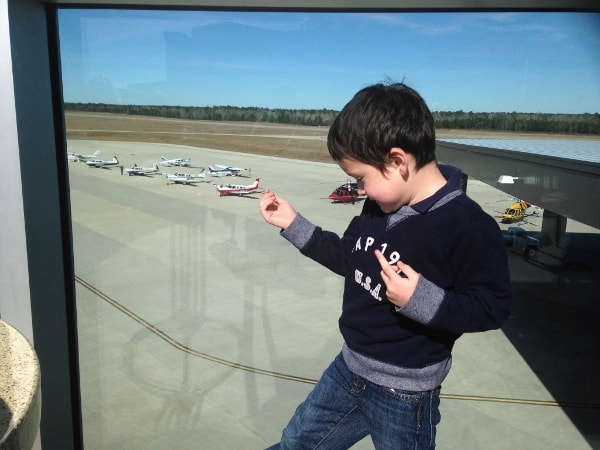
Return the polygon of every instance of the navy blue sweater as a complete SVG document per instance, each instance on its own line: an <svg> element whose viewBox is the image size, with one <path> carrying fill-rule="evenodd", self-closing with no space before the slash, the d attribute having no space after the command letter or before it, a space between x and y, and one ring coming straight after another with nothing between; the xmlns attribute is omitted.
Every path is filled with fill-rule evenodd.
<svg viewBox="0 0 600 450"><path fill-rule="evenodd" d="M446 375L450 367L451 351L455 341L463 332L475 332L499 328L508 317L512 299L506 252L498 224L460 189L460 170L450 166L439 166L447 181L446 185L429 198L415 205L403 207L391 214L383 214L377 204L367 199L361 214L352 220L342 237L313 225L300 214L282 234L304 254L345 278L343 305L339 326L347 347L344 355L351 368L375 382L398 388L434 388ZM387 300L385 285L380 276L381 268L373 253L378 248L391 263L401 259L421 275L416 289L406 305L400 309ZM417 378L416 382L393 383L393 378Z"/></svg>

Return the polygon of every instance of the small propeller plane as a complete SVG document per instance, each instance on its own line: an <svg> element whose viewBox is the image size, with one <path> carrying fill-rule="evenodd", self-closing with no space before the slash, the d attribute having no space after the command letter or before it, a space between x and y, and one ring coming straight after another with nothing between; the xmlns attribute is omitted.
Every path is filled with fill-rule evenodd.
<svg viewBox="0 0 600 450"><path fill-rule="evenodd" d="M173 183L174 184L181 184L190 185L201 182L205 177L206 174L204 170L197 174L176 173L174 174L165 174L165 178L167 178L167 184Z"/></svg>
<svg viewBox="0 0 600 450"><path fill-rule="evenodd" d="M248 171L250 169L227 166L225 165L215 164L215 168L209 165L209 172L211 176L218 176L216 177L225 176L230 176L234 177L239 175L243 171Z"/></svg>
<svg viewBox="0 0 600 450"><path fill-rule="evenodd" d="M96 150L93 154L88 154L88 155L77 153L71 152L67 152L68 160L70 161L83 162L95 159L100 155L100 151Z"/></svg>
<svg viewBox="0 0 600 450"><path fill-rule="evenodd" d="M119 164L119 162L116 156L115 157L114 155L112 160L100 160L98 159L85 161L88 166L88 167L103 168L109 166L115 166Z"/></svg>
<svg viewBox="0 0 600 450"><path fill-rule="evenodd" d="M238 195L240 196L250 194L258 190L259 186L259 178L256 178L253 184L247 185L236 185L232 184L222 185L215 185L217 190L221 196Z"/></svg>
<svg viewBox="0 0 600 450"><path fill-rule="evenodd" d="M135 175L143 176L159 172L159 168L157 163L153 163L153 167L145 167L137 166L137 164L132 165L130 168L125 168L124 171L126 173L130 176Z"/></svg>
<svg viewBox="0 0 600 450"><path fill-rule="evenodd" d="M358 190L358 184L355 182L348 181L341 185L334 190L328 197L330 199L335 203L350 203L354 204L358 199L359 195Z"/></svg>
<svg viewBox="0 0 600 450"><path fill-rule="evenodd" d="M163 156L161 157L162 163L163 165L168 166L180 166L185 167L190 166L190 160L189 158L185 159L181 158L169 159Z"/></svg>

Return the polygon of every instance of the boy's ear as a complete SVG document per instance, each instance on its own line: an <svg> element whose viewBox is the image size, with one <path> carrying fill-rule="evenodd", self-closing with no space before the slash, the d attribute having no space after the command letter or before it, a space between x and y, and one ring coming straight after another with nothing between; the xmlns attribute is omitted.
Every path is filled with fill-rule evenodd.
<svg viewBox="0 0 600 450"><path fill-rule="evenodd" d="M403 174L408 168L408 155L402 148L398 147L394 147L388 152L389 163L394 166L400 169Z"/></svg>

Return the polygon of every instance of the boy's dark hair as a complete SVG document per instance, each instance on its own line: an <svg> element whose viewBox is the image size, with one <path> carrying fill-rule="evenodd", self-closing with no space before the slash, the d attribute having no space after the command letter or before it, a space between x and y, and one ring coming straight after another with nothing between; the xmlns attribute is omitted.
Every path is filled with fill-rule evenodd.
<svg viewBox="0 0 600 450"><path fill-rule="evenodd" d="M388 154L392 148L398 147L413 155L418 169L435 159L435 132L433 116L422 97L413 89L403 83L383 84L379 83L365 88L359 91L337 116L329 130L327 143L329 152L335 162L348 158L376 167L383 172L388 161Z"/></svg>

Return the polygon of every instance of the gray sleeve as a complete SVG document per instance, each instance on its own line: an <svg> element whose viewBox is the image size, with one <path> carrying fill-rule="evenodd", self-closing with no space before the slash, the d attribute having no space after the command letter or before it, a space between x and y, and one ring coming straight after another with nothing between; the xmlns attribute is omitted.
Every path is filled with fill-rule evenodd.
<svg viewBox="0 0 600 450"><path fill-rule="evenodd" d="M401 314L422 324L428 324L436 315L444 298L445 294L444 290L420 275L415 291L406 304L402 307L395 307L396 311Z"/></svg>
<svg viewBox="0 0 600 450"><path fill-rule="evenodd" d="M307 245L315 230L316 226L306 219L301 214L297 213L296 217L286 229L281 231L282 236L300 250Z"/></svg>

